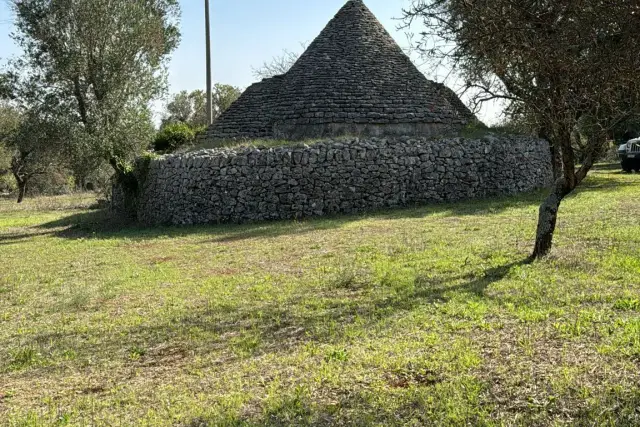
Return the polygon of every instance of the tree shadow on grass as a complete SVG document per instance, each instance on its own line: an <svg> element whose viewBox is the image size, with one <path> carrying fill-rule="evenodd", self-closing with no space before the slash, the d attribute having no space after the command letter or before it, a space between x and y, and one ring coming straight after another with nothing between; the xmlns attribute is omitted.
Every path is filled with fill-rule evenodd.
<svg viewBox="0 0 640 427"><path fill-rule="evenodd" d="M591 170L593 172L600 172L600 171L609 173L620 174L628 174L623 171L620 162L615 163L600 163L593 166Z"/></svg>
<svg viewBox="0 0 640 427"><path fill-rule="evenodd" d="M386 298L374 288L369 292L348 298L330 293L324 295L325 301L316 309L308 310L307 292L303 290L285 303L273 301L266 304L254 304L249 300L239 308L229 309L224 307L185 309L175 316L149 319L149 323L106 334L102 327L62 332L53 328L49 331L20 338L24 348L39 349L42 354L72 351L75 355L74 361L55 362L41 371L23 374L35 377L64 369L83 369L85 361L91 360L92 370L103 369L119 358L143 377L146 370L162 365L181 363L173 357L185 357L185 363L195 359L205 360L211 354L215 354L217 370L233 370L243 360L264 360L267 355L284 356L309 343L320 344L332 344L343 343L349 327L355 324L364 331L375 330L375 325L386 319L397 317L423 306L430 311L429 304L447 302L455 293L484 298L487 288L508 276L512 269L524 264L526 259L487 269L475 275L464 278L456 274L431 279L415 276L415 289L392 298ZM229 424L215 417L200 417L185 421L187 425L333 425L343 422L365 425L366 420L390 423L399 416L410 420L415 413L414 402L400 402L401 413L389 411L365 396L357 396L358 390L340 395L337 405L347 411L340 414L320 401L302 396L290 396L291 390L283 390L282 398L256 414L241 414ZM11 362L9 357L0 357L0 372L5 371ZM138 350L139 358L135 360L126 359L133 348ZM193 338L194 330L206 331L206 338ZM113 381L126 381L114 372ZM394 399L404 398L392 393L385 398ZM252 347L253 338L257 338L258 347ZM250 335L247 341L243 341L246 333Z"/></svg>
<svg viewBox="0 0 640 427"><path fill-rule="evenodd" d="M332 215L323 217L240 224L217 224L190 226L167 226L147 227L116 217L104 210L77 213L15 233L0 234L0 244L9 244L25 240L34 236L49 236L71 239L117 239L146 240L160 238L175 238L191 236L202 236L212 242L221 243L260 238L272 238L284 235L296 235L325 230L336 229L356 221L367 220L393 220L426 218L431 216L446 217L462 217L478 215L492 215L499 214L509 209L519 209L537 206L544 195L540 191L517 196L417 206L417 205L391 209L384 209L356 214Z"/></svg>
<svg viewBox="0 0 640 427"><path fill-rule="evenodd" d="M214 224L191 226L166 226L148 227L113 215L106 210L98 210L76 213L15 233L0 233L0 245L18 243L35 236L50 236L71 239L114 239L147 240L159 238L177 238L191 236L200 236L214 243L225 243L252 239L273 238L284 235L296 235L339 228L352 222L364 220L394 220L427 218L431 216L442 217L457 217L497 215L509 210L537 208L546 195L546 189L509 197L498 197L465 201L419 205L383 209L355 214L339 214L322 217L238 224ZM609 191L635 185L633 181L616 179L592 173L588 179L571 194L568 199L580 194L593 191ZM594 167L594 171L607 171L615 169L616 165L600 164Z"/></svg>
<svg viewBox="0 0 640 427"><path fill-rule="evenodd" d="M25 242L35 237L50 236L53 234L49 231L33 231L35 232L19 233L14 233L0 234L0 246L21 243Z"/></svg>
<svg viewBox="0 0 640 427"><path fill-rule="evenodd" d="M605 176L595 174L591 174L586 180L577 187L574 193L578 193L592 191L616 189L622 189L628 187L633 187L638 186L633 181L627 180L621 180L619 176L612 177L610 173ZM620 175L629 175L620 173Z"/></svg>
<svg viewBox="0 0 640 427"><path fill-rule="evenodd" d="M243 357L259 357L266 354L285 354L303 343L331 344L342 341L349 327L356 322L364 331L386 318L395 316L402 312L410 312L421 306L445 303L456 293L485 298L486 289L507 276L514 268L526 264L528 260L525 259L487 269L478 274L465 276L453 275L429 279L419 276L415 276L415 286L408 291L389 296L387 292L379 292L379 284L374 283L363 292L345 289L336 289L324 282L319 290L312 285L284 300L244 302L238 306L196 306L167 317L149 317L148 323L105 336L101 329L62 333L50 331L23 338L24 347L37 348L46 343L57 347L58 353L72 348L80 360L99 359L110 360L116 357L126 357L126 350L133 348L151 349L138 363L144 366L163 356L154 353L154 349L175 345L190 354L203 357L216 351L245 353ZM207 338L193 339L193 330L202 331ZM0 372L8 368L0 362ZM307 307L319 307L310 311ZM99 340L91 338L99 336Z"/></svg>
<svg viewBox="0 0 640 427"><path fill-rule="evenodd" d="M149 227L140 225L130 220L117 217L105 210L98 210L76 213L15 233L0 233L0 245L19 243L35 236L50 236L69 239L118 239L123 238L140 241L161 238L176 238L192 236L201 236L206 242L225 243L252 239L273 238L285 235L296 235L339 228L352 222L364 220L394 220L427 218L431 216L442 217L463 217L479 215L497 215L509 210L537 208L546 195L546 189L514 196L435 204L409 206L391 209L384 209L356 214L333 215L321 217L239 224L215 224L191 226L165 226ZM594 191L608 191L635 185L633 181L613 179L595 174L590 176L568 199L579 194ZM597 170L606 170L613 166L604 164L597 166Z"/></svg>

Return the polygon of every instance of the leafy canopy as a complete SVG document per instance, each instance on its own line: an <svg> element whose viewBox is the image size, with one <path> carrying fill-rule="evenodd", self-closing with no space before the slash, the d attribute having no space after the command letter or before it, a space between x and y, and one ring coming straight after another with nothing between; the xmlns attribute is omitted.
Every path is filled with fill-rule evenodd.
<svg viewBox="0 0 640 427"><path fill-rule="evenodd" d="M80 126L83 156L90 154L108 161L118 169L149 142L140 143L141 137L148 138L149 106L151 101L161 96L166 89L166 67L171 53L178 45L181 36L178 29L179 7L177 0L11 0L17 16L15 39L24 51L23 57L16 62L14 75L19 74L18 95L24 103L68 117Z"/></svg>
<svg viewBox="0 0 640 427"><path fill-rule="evenodd" d="M416 48L432 61L449 65L462 77L467 90L475 94L474 101L479 104L500 97L509 103L508 114L525 115L537 129L544 129L545 136L553 138L564 137L586 117L601 131L607 131L637 111L640 88L637 73L640 68L640 58L636 53L640 45L640 4L635 0L606 1L600 0L413 0L410 8L404 12L406 23L421 25L421 35Z"/></svg>
<svg viewBox="0 0 640 427"><path fill-rule="evenodd" d="M39 175L44 175L62 167L64 163L63 148L68 136L66 124L61 122L59 117L53 116L44 111L36 109L21 111L14 106L6 103L0 105L0 175L12 175L20 192L18 202L21 202L24 197L27 185L33 178Z"/></svg>
<svg viewBox="0 0 640 427"><path fill-rule="evenodd" d="M206 92L201 90L195 90L191 92L182 91L174 95L167 105L163 120L163 128L166 124L175 123L185 123L195 129L206 126L207 125L206 102ZM214 119L218 117L238 99L242 91L238 88L230 85L220 84L215 84L212 93L212 109Z"/></svg>

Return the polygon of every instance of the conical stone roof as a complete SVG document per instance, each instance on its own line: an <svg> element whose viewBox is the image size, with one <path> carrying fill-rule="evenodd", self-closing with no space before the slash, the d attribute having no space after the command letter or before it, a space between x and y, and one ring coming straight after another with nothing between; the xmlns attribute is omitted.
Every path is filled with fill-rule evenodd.
<svg viewBox="0 0 640 427"><path fill-rule="evenodd" d="M349 0L285 75L263 81L249 87L234 105L218 119L209 131L209 139L272 137L298 139L345 134L368 135L437 135L455 132L476 118L448 87L430 81L419 71L377 19L361 0Z"/></svg>

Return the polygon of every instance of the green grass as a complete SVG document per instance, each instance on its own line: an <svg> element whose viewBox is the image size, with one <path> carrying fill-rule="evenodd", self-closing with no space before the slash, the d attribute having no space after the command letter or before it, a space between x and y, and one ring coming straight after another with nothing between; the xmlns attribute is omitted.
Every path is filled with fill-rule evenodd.
<svg viewBox="0 0 640 427"><path fill-rule="evenodd" d="M177 151L178 153L191 152L206 149L225 148L238 149L255 147L262 149L285 147L290 147L301 148L307 146L311 146L320 142L332 141L348 143L357 138L362 138L362 135L346 135L336 137L310 138L298 141L287 139L253 139L219 140L215 142L205 142L185 147ZM491 131L488 129L479 129L471 128L461 136L468 137L478 138L485 135ZM434 136L432 139L436 139L443 138Z"/></svg>
<svg viewBox="0 0 640 427"><path fill-rule="evenodd" d="M555 248L549 259L530 265L522 263L531 250L540 193L507 199L413 208L356 216L237 226L140 229L107 221L103 212L87 210L87 197L29 200L20 208L11 201L0 201L0 425L19 426L56 425L165 426L410 425L581 425L640 426L640 177L601 167L562 207Z"/></svg>
<svg viewBox="0 0 640 427"><path fill-rule="evenodd" d="M319 142L328 140L327 138L323 139L318 138L316 139L308 139L301 141L296 141L280 139L261 139L247 140L243 139L237 140L227 140L217 141L214 143L206 142L187 147L177 152L191 152L205 149L224 148L244 148L257 147L262 149L284 147L301 147L313 145ZM347 141L351 140L356 137L341 137L337 139ZM337 140L334 137L332 140Z"/></svg>
<svg viewBox="0 0 640 427"><path fill-rule="evenodd" d="M181 153L197 151L205 149L224 148L228 148L237 149L255 147L262 149L285 147L300 147L311 146L320 142L324 142L329 140L341 142L348 142L352 141L356 138L362 138L362 135L353 134L336 137L314 138L309 138L298 141L287 139L239 139L219 140L215 142L203 142L198 144L186 146L176 152ZM478 139L488 135L511 135L518 133L509 129L498 127L489 128L481 124L470 124L461 131L460 136L471 139ZM436 135L429 138L435 140L447 137ZM617 160L617 150L616 157L613 158Z"/></svg>

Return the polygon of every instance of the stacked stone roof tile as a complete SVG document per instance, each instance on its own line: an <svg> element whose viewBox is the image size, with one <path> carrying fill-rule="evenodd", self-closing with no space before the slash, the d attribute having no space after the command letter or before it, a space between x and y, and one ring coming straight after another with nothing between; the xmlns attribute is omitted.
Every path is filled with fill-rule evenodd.
<svg viewBox="0 0 640 427"><path fill-rule="evenodd" d="M207 134L207 139L269 138L273 137L295 139L357 133L378 135L439 133L459 129L476 119L450 88L428 80L415 66L372 13L361 0L349 0L285 75L264 80L249 87L238 100L212 125Z"/></svg>

